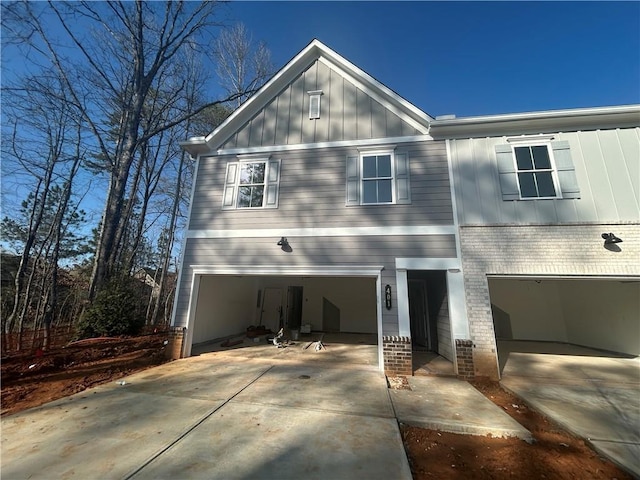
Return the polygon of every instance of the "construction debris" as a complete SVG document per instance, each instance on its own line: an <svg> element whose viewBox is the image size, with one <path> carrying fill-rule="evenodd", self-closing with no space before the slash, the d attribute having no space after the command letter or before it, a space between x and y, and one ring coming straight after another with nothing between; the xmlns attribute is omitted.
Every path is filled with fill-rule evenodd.
<svg viewBox="0 0 640 480"><path fill-rule="evenodd" d="M229 339L226 340L221 343L222 348L223 347L229 347L241 344L245 341L242 339L237 339L235 340Z"/></svg>

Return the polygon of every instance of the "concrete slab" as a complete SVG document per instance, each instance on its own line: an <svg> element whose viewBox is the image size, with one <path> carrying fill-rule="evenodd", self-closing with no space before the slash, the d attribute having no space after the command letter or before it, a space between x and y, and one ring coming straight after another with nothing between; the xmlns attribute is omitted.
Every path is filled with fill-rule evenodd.
<svg viewBox="0 0 640 480"><path fill-rule="evenodd" d="M321 410L329 412L357 414L393 418L394 414L387 392L386 379L382 373L362 370L353 370L346 372L342 369L326 368L305 364L276 365L262 376L252 385L234 398L233 402L256 403L267 405Z"/></svg>
<svg viewBox="0 0 640 480"><path fill-rule="evenodd" d="M134 465L139 465L182 434L191 426L204 418L223 402L153 395L133 392L125 387L88 391L2 419L2 438L1 449L3 478L11 479L28 478L33 479L98 478L102 479L123 478Z"/></svg>
<svg viewBox="0 0 640 480"><path fill-rule="evenodd" d="M411 390L400 390L390 389L389 391L396 415L400 422L425 428L463 434L486 435L490 434L497 437L518 437L527 441L531 441L531 433L494 404L467 382L453 378L432 376L434 377L407 377Z"/></svg>
<svg viewBox="0 0 640 480"><path fill-rule="evenodd" d="M640 394L640 358L614 358L589 356L511 353L505 367L501 384L524 400L529 405L574 434L587 440L602 454L640 479Z"/></svg>
<svg viewBox="0 0 640 480"><path fill-rule="evenodd" d="M326 411L234 402L228 404L196 428L193 433L183 439L131 478L138 479L173 479L177 478L204 479L216 478L233 479L301 479L313 480L366 478L371 479L411 479L411 474L395 419L340 414Z"/></svg>

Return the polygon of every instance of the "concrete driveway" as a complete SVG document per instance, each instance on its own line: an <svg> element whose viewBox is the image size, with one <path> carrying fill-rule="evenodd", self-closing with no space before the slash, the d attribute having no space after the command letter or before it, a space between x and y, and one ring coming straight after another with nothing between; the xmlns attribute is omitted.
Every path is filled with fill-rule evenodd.
<svg viewBox="0 0 640 480"><path fill-rule="evenodd" d="M602 352L590 352L583 349L578 352L567 352L563 354L510 352L503 371L501 384L524 400L531 406L577 436L586 439L597 451L640 479L640 358L617 358L603 356Z"/></svg>
<svg viewBox="0 0 640 480"><path fill-rule="evenodd" d="M122 478L321 479L412 479L383 374L371 369L350 369L328 368L310 363L269 363L235 357L231 360L204 355L174 362L124 378L124 385L111 383L2 419L2 477L9 479L27 478L94 479Z"/></svg>

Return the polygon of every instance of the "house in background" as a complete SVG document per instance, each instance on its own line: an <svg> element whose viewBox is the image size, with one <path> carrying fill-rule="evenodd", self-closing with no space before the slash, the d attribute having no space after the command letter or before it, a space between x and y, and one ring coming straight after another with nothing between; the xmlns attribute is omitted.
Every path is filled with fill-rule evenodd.
<svg viewBox="0 0 640 480"><path fill-rule="evenodd" d="M436 139L445 140L452 166L470 332L476 374L498 376L497 352L503 354L502 367L509 351L526 351L533 347L525 341L576 345L637 356L640 350L640 105L435 120L431 125L430 134Z"/></svg>
<svg viewBox="0 0 640 480"><path fill-rule="evenodd" d="M469 340L461 269L445 141L434 141L428 133L432 119L385 86L315 39L283 68L265 86L210 135L185 141L182 145L198 162L174 316L172 325L185 328L182 355L190 355L192 345L243 332L248 325L265 325L276 332L281 324L293 328L310 323L312 330L371 334L377 343L379 368L388 372L411 374L412 345L428 348L456 364L456 340ZM410 303L415 311L413 326L409 317Z"/></svg>
<svg viewBox="0 0 640 480"><path fill-rule="evenodd" d="M449 360L458 376L499 376L497 339L565 342L637 354L638 307L632 298L640 279L638 199L640 108L624 107L481 117L434 119L315 39L284 67L265 86L210 135L185 140L181 146L198 160L172 325L181 331L180 356L189 356L193 345L238 334L251 325L264 325L272 329L310 324L313 330L370 334L377 343L379 368L389 374L412 374L412 351L429 350ZM624 244L606 243L600 235L606 232L624 240ZM606 300L609 308L603 312L599 302ZM606 313L598 323L597 312Z"/></svg>

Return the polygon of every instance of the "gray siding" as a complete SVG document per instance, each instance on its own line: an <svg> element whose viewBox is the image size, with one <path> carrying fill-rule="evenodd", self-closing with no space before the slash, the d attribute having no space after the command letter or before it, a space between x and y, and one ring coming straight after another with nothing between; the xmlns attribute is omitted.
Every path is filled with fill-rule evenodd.
<svg viewBox="0 0 640 480"><path fill-rule="evenodd" d="M278 238L188 239L185 246L182 275L177 297L175 326L186 326L193 265L232 265L258 267L276 265L280 267L290 266L365 265L385 266L382 272L382 289L387 284L392 285L393 299L393 308L389 310L383 309L383 335L398 335L397 297L395 262L396 257L455 258L456 254L455 240L453 235L431 235L427 236L375 236L343 237L288 237L292 252L284 252L276 245Z"/></svg>
<svg viewBox="0 0 640 480"><path fill-rule="evenodd" d="M321 142L419 135L417 130L326 64L320 61L315 61L300 75L258 113L233 135L223 143L222 149L313 143ZM309 96L307 91L322 90L321 105L321 115L319 119L309 119Z"/></svg>
<svg viewBox="0 0 640 480"><path fill-rule="evenodd" d="M494 146L506 143L506 137L499 137L450 140L459 220L461 225L504 224L529 224L639 221L640 215L640 128L559 133L553 140L568 140L580 190L580 199L502 201Z"/></svg>
<svg viewBox="0 0 640 480"><path fill-rule="evenodd" d="M281 159L279 205L278 209L257 209L221 210L226 163L238 160L235 156L205 157L200 159L189 227L192 230L261 228L350 227L405 225L453 225L453 218L445 142L426 141L398 145L395 152L405 152L409 154L412 204L406 205L346 206L346 156L359 154L356 149L346 148L318 149L273 154L272 159Z"/></svg>

